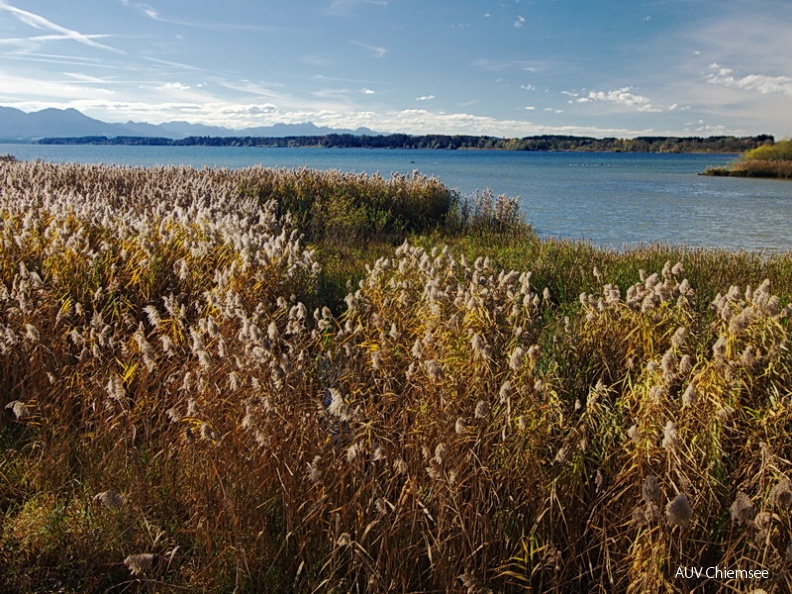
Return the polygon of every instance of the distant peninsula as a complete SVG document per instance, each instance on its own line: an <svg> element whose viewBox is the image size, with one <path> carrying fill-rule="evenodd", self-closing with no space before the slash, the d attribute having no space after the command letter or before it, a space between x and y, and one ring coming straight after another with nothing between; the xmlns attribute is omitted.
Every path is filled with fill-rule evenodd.
<svg viewBox="0 0 792 594"><path fill-rule="evenodd" d="M91 136L42 138L37 143L51 145L102 145L244 147L305 148L429 149L454 150L558 151L672 153L742 153L767 145L773 145L775 141L773 135L763 135L743 137L728 136L688 137L649 136L632 138L598 138L578 136L554 135L531 136L520 138L502 138L490 136L456 135L418 135L398 134L380 135L329 134L317 136L257 137L253 136L231 137L207 136L194 136L178 139L159 137L129 136Z"/></svg>

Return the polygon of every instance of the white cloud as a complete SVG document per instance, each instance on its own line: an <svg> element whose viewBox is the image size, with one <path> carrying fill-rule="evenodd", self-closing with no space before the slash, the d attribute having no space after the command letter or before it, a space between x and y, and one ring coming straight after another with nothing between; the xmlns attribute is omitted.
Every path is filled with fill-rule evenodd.
<svg viewBox="0 0 792 594"><path fill-rule="evenodd" d="M182 83L178 82L172 83L166 83L161 86L155 88L161 90L187 90L191 89L191 87Z"/></svg>
<svg viewBox="0 0 792 594"><path fill-rule="evenodd" d="M516 28L522 28L525 22L525 18L521 16L518 15L517 19L514 24L515 29Z"/></svg>
<svg viewBox="0 0 792 594"><path fill-rule="evenodd" d="M532 84L529 84L525 85L520 85L520 88L527 91L534 91L536 90L536 86Z"/></svg>
<svg viewBox="0 0 792 594"><path fill-rule="evenodd" d="M97 42L92 39L93 36L83 34L74 30L69 29L56 24L39 15L12 6L0 0L0 10L8 12L24 23L36 29L52 31L63 37L94 48L107 50L118 53L124 53L119 50Z"/></svg>
<svg viewBox="0 0 792 594"><path fill-rule="evenodd" d="M361 90L361 93L368 95L372 95L377 93L373 90L368 88L365 88Z"/></svg>
<svg viewBox="0 0 792 594"><path fill-rule="evenodd" d="M388 52L387 48L375 46L358 41L352 40L349 42L370 52L373 57L381 58Z"/></svg>
<svg viewBox="0 0 792 594"><path fill-rule="evenodd" d="M495 135L509 137L543 134L570 134L596 136L632 136L645 134L647 130L633 130L621 128L601 128L575 125L547 126L524 120L505 120L466 113L443 113L420 109L391 110L379 112L352 109L347 111L327 110L281 109L269 103L213 103L117 101L98 98L84 99L84 91L80 97L67 101L33 101L5 103L26 111L39 110L49 107L66 108L73 107L93 117L111 122L140 121L155 123L177 120L222 126L234 129L280 123L302 123L310 121L319 126L347 128L367 127L384 132L470 134Z"/></svg>
<svg viewBox="0 0 792 594"><path fill-rule="evenodd" d="M711 84L717 85L749 91L756 91L762 94L781 94L792 97L792 78L785 76L773 76L762 74L751 74L738 78L734 76L734 71L729 68L721 67L718 63L714 63L709 66L709 74L705 76L705 80Z"/></svg>
<svg viewBox="0 0 792 594"><path fill-rule="evenodd" d="M597 91L590 91L587 96L578 98L577 103L603 102L633 107L640 111L649 112L656 112L660 111L651 104L650 99L644 96L634 94L631 87L621 87L623 88L607 91L609 92ZM571 92L566 94L574 96Z"/></svg>
<svg viewBox="0 0 792 594"><path fill-rule="evenodd" d="M433 95L427 95L423 96L420 96L415 99L417 101L425 101L435 99L435 96Z"/></svg>

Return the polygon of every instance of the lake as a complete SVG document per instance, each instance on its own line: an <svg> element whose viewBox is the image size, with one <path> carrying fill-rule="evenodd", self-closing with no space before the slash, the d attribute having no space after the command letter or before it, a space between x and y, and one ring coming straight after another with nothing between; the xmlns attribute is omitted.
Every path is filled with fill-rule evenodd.
<svg viewBox="0 0 792 594"><path fill-rule="evenodd" d="M792 249L792 182L785 181L698 176L706 167L727 165L736 155L597 153L347 149L191 147L58 146L14 144L0 146L0 154L13 154L21 160L39 159L55 162L108 163L139 166L175 164L236 168L257 165L280 168L304 167L381 174L414 172L438 177L447 185L467 195L489 187L494 193L518 197L525 216L541 236L588 240L600 246L619 248L654 242L698 246L775 251Z"/></svg>

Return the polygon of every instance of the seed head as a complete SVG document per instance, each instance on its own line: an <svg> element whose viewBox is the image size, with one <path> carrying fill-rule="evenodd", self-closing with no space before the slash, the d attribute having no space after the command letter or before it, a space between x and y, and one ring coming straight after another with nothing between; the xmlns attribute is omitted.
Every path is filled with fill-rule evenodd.
<svg viewBox="0 0 792 594"><path fill-rule="evenodd" d="M792 482L788 477L783 477L773 488L770 493L770 498L772 502L779 507L786 509L792 506Z"/></svg>
<svg viewBox="0 0 792 594"><path fill-rule="evenodd" d="M512 353L510 357L510 368L515 372L517 372L523 367L525 355L525 352L523 348L518 346Z"/></svg>
<svg viewBox="0 0 792 594"><path fill-rule="evenodd" d="M439 465L443 465L445 461L447 454L447 448L444 443L439 443L436 447L434 451L434 456L433 461Z"/></svg>
<svg viewBox="0 0 792 594"><path fill-rule="evenodd" d="M459 417L456 422L455 425L455 433L460 434L464 432L468 426L468 424L464 417Z"/></svg>
<svg viewBox="0 0 792 594"><path fill-rule="evenodd" d="M492 594L492 590L486 588L482 582L470 571L466 571L458 577L459 578L466 590L467 594Z"/></svg>
<svg viewBox="0 0 792 594"><path fill-rule="evenodd" d="M642 488L642 496L645 503L650 504L659 504L661 500L662 494L661 488L657 477L653 476L648 476L643 483Z"/></svg>
<svg viewBox="0 0 792 594"><path fill-rule="evenodd" d="M740 358L741 364L748 369L752 368L756 362L756 355L757 349L752 344L748 344L744 350Z"/></svg>
<svg viewBox="0 0 792 594"><path fill-rule="evenodd" d="M15 400L8 403L5 407L5 409L10 409L12 413L16 419L23 419L32 416L32 413L29 406L23 402Z"/></svg>
<svg viewBox="0 0 792 594"><path fill-rule="evenodd" d="M675 450L679 445L679 441L676 426L672 421L668 421L664 429L664 437L662 441L662 448L669 450Z"/></svg>
<svg viewBox="0 0 792 594"><path fill-rule="evenodd" d="M381 461L386 459L386 454L384 448L378 443L373 443L371 450L371 461L376 462Z"/></svg>
<svg viewBox="0 0 792 594"><path fill-rule="evenodd" d="M93 501L100 503L105 507L112 510L122 508L127 502L127 498L114 491L105 491L99 493L93 497Z"/></svg>
<svg viewBox="0 0 792 594"><path fill-rule="evenodd" d="M695 386L692 381L688 386L683 394L682 399L683 406L691 406L695 404L696 398L696 393Z"/></svg>
<svg viewBox="0 0 792 594"><path fill-rule="evenodd" d="M720 360L724 359L726 355L726 337L721 335L713 346L713 354L716 360Z"/></svg>
<svg viewBox="0 0 792 594"><path fill-rule="evenodd" d="M334 388L329 388L329 392L331 397L330 403L327 410L330 414L343 421L349 421L352 417L351 410L348 405L344 402L344 398L338 390Z"/></svg>
<svg viewBox="0 0 792 594"><path fill-rule="evenodd" d="M514 391L511 382L508 380L506 380L501 387L499 394L501 403L507 402L509 398L513 395Z"/></svg>
<svg viewBox="0 0 792 594"><path fill-rule="evenodd" d="M678 362L676 357L672 350L669 349L664 355L661 362L661 367L663 371L663 378L667 383L672 381L676 375L677 366Z"/></svg>
<svg viewBox="0 0 792 594"><path fill-rule="evenodd" d="M678 371L683 376L689 375L693 368L693 360L690 355L686 354L680 359Z"/></svg>
<svg viewBox="0 0 792 594"><path fill-rule="evenodd" d="M132 575L144 575L151 570L155 556L154 554L148 553L141 554L130 555L124 560L124 564L128 567Z"/></svg>
<svg viewBox="0 0 792 594"><path fill-rule="evenodd" d="M678 494L672 501L667 504L665 511L665 516L667 525L672 528L677 526L683 529L688 527L692 518L692 513L687 496L684 494Z"/></svg>
<svg viewBox="0 0 792 594"><path fill-rule="evenodd" d="M754 507L750 499L743 491L739 492L730 509L732 521L745 526L749 525L753 521L755 513Z"/></svg>
<svg viewBox="0 0 792 594"><path fill-rule="evenodd" d="M424 362L424 368L428 377L434 381L441 381L444 376L442 368L439 363L435 360L429 360Z"/></svg>

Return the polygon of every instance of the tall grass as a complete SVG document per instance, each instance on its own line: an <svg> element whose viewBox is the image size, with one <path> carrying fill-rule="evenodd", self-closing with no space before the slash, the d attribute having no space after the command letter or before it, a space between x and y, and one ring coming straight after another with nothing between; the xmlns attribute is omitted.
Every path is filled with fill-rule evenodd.
<svg viewBox="0 0 792 594"><path fill-rule="evenodd" d="M484 194L439 208L419 224L426 236L407 235L411 224L395 204L384 227L394 232L375 246L363 232L355 251L339 252L341 228L318 230L283 206L291 191L269 191L263 180L276 179L282 188L302 186L404 186L391 200L426 201L424 178L396 181L309 172L223 171L180 168L137 169L0 162L0 448L0 588L6 591L343 592L734 592L750 587L790 590L792 356L789 351L791 258L655 247L628 253L606 252L581 244L538 241L507 200ZM338 314L324 305L339 289L323 285L320 258L354 253L363 259ZM769 583L675 579L678 566L769 569ZM305 200L304 213L319 212L335 199L324 190ZM387 248L402 235L411 241ZM311 249L299 237L311 233Z"/></svg>
<svg viewBox="0 0 792 594"><path fill-rule="evenodd" d="M729 168L709 168L704 174L718 176L757 177L786 179L792 179L792 140L786 139L770 145L763 145L747 152Z"/></svg>

